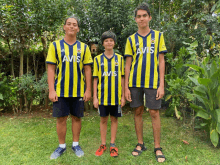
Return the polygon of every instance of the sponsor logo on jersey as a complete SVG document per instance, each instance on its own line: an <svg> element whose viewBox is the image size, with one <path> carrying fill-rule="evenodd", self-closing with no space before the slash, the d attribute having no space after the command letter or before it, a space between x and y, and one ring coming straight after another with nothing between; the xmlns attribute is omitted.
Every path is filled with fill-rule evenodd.
<svg viewBox="0 0 220 165"><path fill-rule="evenodd" d="M104 63L102 61L101 66L104 66Z"/></svg>
<svg viewBox="0 0 220 165"><path fill-rule="evenodd" d="M138 48L136 52L137 56L139 54L144 54L145 52L148 53L154 53L154 47L143 47L145 48L141 47L143 48Z"/></svg>
<svg viewBox="0 0 220 165"><path fill-rule="evenodd" d="M74 55L70 57L66 55L63 57L62 63L63 62L75 62L79 63L81 58L80 56L74 56Z"/></svg>
<svg viewBox="0 0 220 165"><path fill-rule="evenodd" d="M64 48L63 50L62 48L61 52L65 52Z"/></svg>
<svg viewBox="0 0 220 165"><path fill-rule="evenodd" d="M117 71L108 71L110 72L106 71L108 72L103 72L102 76L117 76Z"/></svg>

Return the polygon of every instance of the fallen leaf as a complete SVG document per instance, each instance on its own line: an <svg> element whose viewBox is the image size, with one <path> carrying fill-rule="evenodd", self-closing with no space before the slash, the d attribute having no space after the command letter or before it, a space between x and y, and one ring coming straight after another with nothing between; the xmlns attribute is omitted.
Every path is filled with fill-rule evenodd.
<svg viewBox="0 0 220 165"><path fill-rule="evenodd" d="M182 140L184 144L190 145L189 144L187 141L183 140Z"/></svg>
<svg viewBox="0 0 220 165"><path fill-rule="evenodd" d="M185 156L185 160L187 163L187 156Z"/></svg>

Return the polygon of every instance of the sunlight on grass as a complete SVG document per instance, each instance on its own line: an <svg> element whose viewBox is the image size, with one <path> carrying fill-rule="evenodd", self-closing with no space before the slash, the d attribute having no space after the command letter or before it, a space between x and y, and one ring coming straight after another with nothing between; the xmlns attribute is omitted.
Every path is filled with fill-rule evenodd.
<svg viewBox="0 0 220 165"><path fill-rule="evenodd" d="M119 118L118 130L116 144L119 149L119 157L114 159L109 155L110 131L110 121L108 122L107 143L107 151L100 157L96 157L95 152L100 144L100 136L99 127L100 117L97 115L87 116L82 119L82 129L80 137L80 143L85 153L85 156L81 158L77 158L71 149L72 140L71 125L71 120L67 119L68 127L66 139L67 149L66 153L56 160L49 160L50 155L58 145L56 130L56 118L45 118L35 117L31 118L25 117L17 117L13 118L0 116L0 158L0 165L17 164L57 164L61 165L76 164L107 164L157 164L155 158L153 151L154 147L154 143L151 120L149 113L144 113L144 140L148 150L144 152L138 157L134 157L130 154L137 142L134 126L133 115L132 113L128 113L121 118ZM162 136L161 145L162 148L167 160L164 164L171 164L175 165L184 164L219 164L219 157L220 153L219 148L214 148L208 140L204 139L205 135L201 132L197 133L194 138L190 128L184 127L173 118L168 118L161 115L161 122L162 127L161 138ZM187 141L189 144L183 143L183 140Z"/></svg>

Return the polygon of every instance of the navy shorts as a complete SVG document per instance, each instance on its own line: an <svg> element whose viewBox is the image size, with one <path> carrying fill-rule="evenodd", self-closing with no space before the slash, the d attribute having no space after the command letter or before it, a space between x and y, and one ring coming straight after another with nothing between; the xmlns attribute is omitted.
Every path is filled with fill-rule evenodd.
<svg viewBox="0 0 220 165"><path fill-rule="evenodd" d="M71 97L67 98L63 97L59 97L57 102L54 102L53 105L53 117L61 117L68 116L70 114L77 117L82 117L84 116L83 111L84 113L84 102L82 97Z"/></svg>
<svg viewBox="0 0 220 165"><path fill-rule="evenodd" d="M110 115L109 114L112 116L116 117L120 117L122 116L122 112L121 105L112 105L114 106L108 105L110 106L99 105L99 106L98 110L101 117L105 117Z"/></svg>
<svg viewBox="0 0 220 165"><path fill-rule="evenodd" d="M133 88L128 88L130 89L132 102L131 101L130 106L133 108L138 107L144 105L144 101L143 97L145 93L145 106L149 108L150 109L152 109L157 110L161 108L161 99L157 100L156 99L157 89L153 89L143 88L131 87Z"/></svg>

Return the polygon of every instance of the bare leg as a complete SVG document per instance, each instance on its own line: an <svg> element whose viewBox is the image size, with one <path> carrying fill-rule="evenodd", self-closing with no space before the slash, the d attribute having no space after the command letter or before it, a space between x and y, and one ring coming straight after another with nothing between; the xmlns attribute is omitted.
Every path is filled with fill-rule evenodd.
<svg viewBox="0 0 220 165"><path fill-rule="evenodd" d="M107 126L108 116L104 117L101 117L100 124L100 128L101 140L101 144L105 145L106 143L106 138L107 130Z"/></svg>
<svg viewBox="0 0 220 165"><path fill-rule="evenodd" d="M135 128L138 141L138 143L143 144L143 122L142 117L144 109L144 106L139 106L141 107L137 107L135 110L134 118L135 124ZM141 150L141 147L139 146L138 145L136 149L138 150ZM136 152L132 152L133 155L138 155L138 153Z"/></svg>
<svg viewBox="0 0 220 165"><path fill-rule="evenodd" d="M79 118L75 116L71 116L72 118L72 130L73 138L73 142L78 142L79 140L81 128L81 118Z"/></svg>
<svg viewBox="0 0 220 165"><path fill-rule="evenodd" d="M68 117L69 116L64 116L66 117L58 117L57 120L57 132L59 143L60 144L64 144L65 143L66 129L67 131L66 121Z"/></svg>
<svg viewBox="0 0 220 165"><path fill-rule="evenodd" d="M111 143L115 143L116 136L118 124L118 118L113 116L110 116L111 120Z"/></svg>
<svg viewBox="0 0 220 165"><path fill-rule="evenodd" d="M159 148L160 146L160 134L161 124L160 119L159 110L154 110L150 109L149 111L151 116L152 122L153 131L154 141L155 148ZM166 160L163 158L159 158L158 160L159 162L163 162ZM156 151L156 155L162 155L162 152L160 151Z"/></svg>

